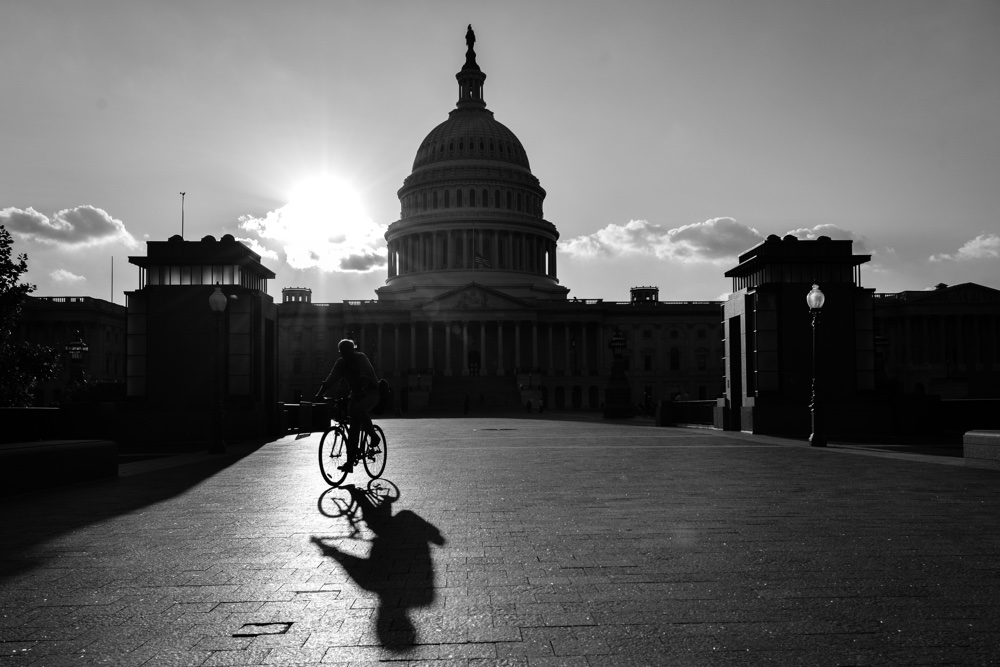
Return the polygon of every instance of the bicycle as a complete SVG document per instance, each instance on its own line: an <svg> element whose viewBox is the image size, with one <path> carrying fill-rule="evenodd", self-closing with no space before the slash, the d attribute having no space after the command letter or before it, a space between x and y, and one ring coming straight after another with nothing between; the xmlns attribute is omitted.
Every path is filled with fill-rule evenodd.
<svg viewBox="0 0 1000 667"><path fill-rule="evenodd" d="M348 473L338 469L347 462L347 440L349 429L349 415L346 407L347 399L340 399L333 402L332 419L329 427L324 432L320 440L318 454L320 471L325 481L332 486L339 486L346 478ZM361 462L370 478L375 479L379 478L385 470L387 454L387 440L381 426L372 425L381 441L376 445L372 445L368 434L362 431L359 438L358 449L358 462Z"/></svg>

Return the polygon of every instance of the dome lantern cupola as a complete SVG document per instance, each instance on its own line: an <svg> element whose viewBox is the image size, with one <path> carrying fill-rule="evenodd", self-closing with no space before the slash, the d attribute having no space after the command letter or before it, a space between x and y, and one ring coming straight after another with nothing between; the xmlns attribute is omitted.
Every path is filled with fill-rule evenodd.
<svg viewBox="0 0 1000 667"><path fill-rule="evenodd" d="M459 99L457 105L457 109L486 109L486 104L483 98L483 86L486 76L481 70L476 62L476 55L474 50L475 34L470 23L467 30L466 37L467 48L465 64L460 72L455 75L459 85Z"/></svg>

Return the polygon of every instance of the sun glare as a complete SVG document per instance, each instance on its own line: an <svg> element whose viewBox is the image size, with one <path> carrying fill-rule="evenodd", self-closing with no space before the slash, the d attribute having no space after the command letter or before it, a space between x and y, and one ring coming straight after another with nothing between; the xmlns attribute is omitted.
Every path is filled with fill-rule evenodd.
<svg viewBox="0 0 1000 667"><path fill-rule="evenodd" d="M331 232L349 235L349 229L343 228L361 224L368 219L359 196L352 186L337 177L327 174L322 174L308 179L295 186L291 192L285 210L289 225L298 229L304 236L313 236L318 232L325 235Z"/></svg>

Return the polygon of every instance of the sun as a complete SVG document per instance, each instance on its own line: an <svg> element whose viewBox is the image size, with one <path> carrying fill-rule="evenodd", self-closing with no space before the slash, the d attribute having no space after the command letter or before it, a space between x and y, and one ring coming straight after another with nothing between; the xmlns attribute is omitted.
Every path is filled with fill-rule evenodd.
<svg viewBox="0 0 1000 667"><path fill-rule="evenodd" d="M290 226L296 228L306 236L311 236L318 232L325 235L330 233L350 235L351 227L362 223L368 219L361 198L355 188L346 181L331 174L324 173L310 177L297 184L290 192L285 211Z"/></svg>

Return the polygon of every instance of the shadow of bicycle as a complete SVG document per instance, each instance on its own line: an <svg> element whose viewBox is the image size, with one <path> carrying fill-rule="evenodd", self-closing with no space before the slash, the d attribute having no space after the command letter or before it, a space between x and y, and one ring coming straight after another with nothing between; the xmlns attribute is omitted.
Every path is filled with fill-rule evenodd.
<svg viewBox="0 0 1000 667"><path fill-rule="evenodd" d="M325 491L318 501L319 509L325 516L346 519L345 534L324 538L313 536L311 540L325 556L338 562L358 586L377 595L380 601L376 611L375 630L380 642L387 649L399 652L406 650L417 643L417 630L409 616L409 609L430 605L435 600L435 574L430 545L445 545L445 538L436 527L411 510L403 510L393 515L393 505L399 498L398 488L386 479L373 480L365 490L351 485ZM370 540L371 547L368 557L364 558L342 551L329 541L344 538ZM337 495L337 491L346 491L349 496Z"/></svg>

